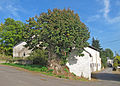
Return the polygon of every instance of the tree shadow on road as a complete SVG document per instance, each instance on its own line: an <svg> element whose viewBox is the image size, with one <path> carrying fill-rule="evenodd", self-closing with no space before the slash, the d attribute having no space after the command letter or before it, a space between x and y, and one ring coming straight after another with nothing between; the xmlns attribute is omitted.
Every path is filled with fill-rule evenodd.
<svg viewBox="0 0 120 86"><path fill-rule="evenodd" d="M96 74L92 74L92 78L94 78L99 80L103 80L114 81L120 81L120 74L107 73L94 73Z"/></svg>

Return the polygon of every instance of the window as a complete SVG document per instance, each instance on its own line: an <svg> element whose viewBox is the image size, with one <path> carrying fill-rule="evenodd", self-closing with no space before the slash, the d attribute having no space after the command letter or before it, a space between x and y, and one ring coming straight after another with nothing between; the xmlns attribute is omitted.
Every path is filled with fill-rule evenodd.
<svg viewBox="0 0 120 86"><path fill-rule="evenodd" d="M25 52L24 51L23 56L25 56Z"/></svg>

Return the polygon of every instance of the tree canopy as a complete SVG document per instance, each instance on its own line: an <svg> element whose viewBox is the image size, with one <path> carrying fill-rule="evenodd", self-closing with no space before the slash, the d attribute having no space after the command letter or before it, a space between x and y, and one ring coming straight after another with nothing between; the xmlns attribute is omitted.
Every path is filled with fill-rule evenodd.
<svg viewBox="0 0 120 86"><path fill-rule="evenodd" d="M120 56L115 56L114 60L113 67L117 68L118 65L120 65Z"/></svg>
<svg viewBox="0 0 120 86"><path fill-rule="evenodd" d="M3 30L3 24L1 22L0 27L0 34Z"/></svg>
<svg viewBox="0 0 120 86"><path fill-rule="evenodd" d="M30 20L26 21L28 22L26 25L26 33L25 38L27 38L27 45L25 46L29 46L32 49L37 49L37 48L46 47L46 48L49 52L50 53L50 57L54 57L61 60L65 61L73 47L75 47L76 50L78 50L78 55L81 55L82 50L83 52L84 47L87 47L88 45L87 39L88 41L89 37L89 34L90 36L87 26L83 23L81 22L79 17L77 13L76 15L72 10L68 9L67 10L65 9L62 10L58 9L53 9L53 11L52 11L49 9L47 13L41 13L40 16L36 16L28 19ZM39 44L39 47L38 46Z"/></svg>
<svg viewBox="0 0 120 86"><path fill-rule="evenodd" d="M102 67L106 67L107 65L107 58L106 53L103 49L102 51L101 49L100 54L102 65Z"/></svg>
<svg viewBox="0 0 120 86"><path fill-rule="evenodd" d="M111 49L107 48L106 50L105 48L106 56L106 57L110 57L108 58L113 59L113 53Z"/></svg>
<svg viewBox="0 0 120 86"><path fill-rule="evenodd" d="M0 29L1 27L0 31L1 29L0 38L0 48L4 50L6 55L12 55L12 50L13 46L14 46L18 43L22 41L23 41L23 35L24 23L23 23L20 21L15 21L14 19L8 18L4 20L6 21L2 24L1 23Z"/></svg>
<svg viewBox="0 0 120 86"><path fill-rule="evenodd" d="M93 37L92 40L92 46L99 50L102 50L102 48L101 48L99 40L98 40Z"/></svg>
<svg viewBox="0 0 120 86"><path fill-rule="evenodd" d="M108 48L104 50L100 45L100 44L99 40L98 40L93 37L92 40L92 46L99 50L100 51L100 55L103 68L104 67L108 66L107 65L107 57L110 57L108 58L113 59L113 54L112 50Z"/></svg>

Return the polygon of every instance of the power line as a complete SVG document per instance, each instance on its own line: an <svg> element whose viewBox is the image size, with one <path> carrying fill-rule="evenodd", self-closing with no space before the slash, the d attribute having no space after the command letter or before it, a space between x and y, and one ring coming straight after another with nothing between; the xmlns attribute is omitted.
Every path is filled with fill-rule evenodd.
<svg viewBox="0 0 120 86"><path fill-rule="evenodd" d="M104 45L108 44L119 43L120 42L120 38L119 40L108 41L102 44L106 44Z"/></svg>
<svg viewBox="0 0 120 86"><path fill-rule="evenodd" d="M107 41L107 43L110 42L119 42L120 40L120 39L115 39L117 40Z"/></svg>
<svg viewBox="0 0 120 86"><path fill-rule="evenodd" d="M118 40L108 41L109 42L115 42L120 41L120 39L116 39Z"/></svg>

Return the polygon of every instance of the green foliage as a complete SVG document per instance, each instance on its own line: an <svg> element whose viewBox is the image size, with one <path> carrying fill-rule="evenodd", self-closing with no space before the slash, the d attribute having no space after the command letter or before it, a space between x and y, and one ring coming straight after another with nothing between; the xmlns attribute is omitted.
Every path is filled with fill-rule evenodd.
<svg viewBox="0 0 120 86"><path fill-rule="evenodd" d="M51 72L55 71L52 69L48 69L47 67L40 65L23 65L19 64L7 63L1 63L4 65L8 65L22 68L26 69L30 71L32 71L39 72L46 75L53 76L60 78L64 78L69 79L69 77L65 75L57 75ZM75 80L87 81L87 79L83 78L78 78L77 80L77 76L73 73L71 74L74 74L74 78L73 75L71 78Z"/></svg>
<svg viewBox="0 0 120 86"><path fill-rule="evenodd" d="M92 46L98 50L99 52L100 50L100 54L102 65L102 67L106 67L107 65L107 59L106 52L101 48L99 40L98 40L93 37L92 40Z"/></svg>
<svg viewBox="0 0 120 86"><path fill-rule="evenodd" d="M119 53L116 53L116 56L120 56Z"/></svg>
<svg viewBox="0 0 120 86"><path fill-rule="evenodd" d="M46 71L51 73L55 70L51 69L48 69L50 70Z"/></svg>
<svg viewBox="0 0 120 86"><path fill-rule="evenodd" d="M112 59L113 58L113 54L112 50L107 48L108 49L102 50L100 51L100 55L102 63L102 67L106 67L107 65L107 57L111 58Z"/></svg>
<svg viewBox="0 0 120 86"><path fill-rule="evenodd" d="M69 73L69 71L66 67L64 70L65 71L68 73Z"/></svg>
<svg viewBox="0 0 120 86"><path fill-rule="evenodd" d="M48 58L47 51L42 49L38 49L34 51L33 51L27 59L30 60L34 61L33 62L33 64L39 64L44 66L47 65L48 61Z"/></svg>
<svg viewBox="0 0 120 86"><path fill-rule="evenodd" d="M100 55L102 63L102 67L106 67L107 65L107 58L106 53L103 49L101 52L100 50Z"/></svg>
<svg viewBox="0 0 120 86"><path fill-rule="evenodd" d="M0 54L3 55L4 55L4 46L3 48L1 41L0 44ZM0 41L1 39L1 34L3 30L4 25L1 23L0 26Z"/></svg>
<svg viewBox="0 0 120 86"><path fill-rule="evenodd" d="M99 50L103 50L102 49L100 45L99 40L95 39L94 38L93 36L92 41L92 46L97 49Z"/></svg>
<svg viewBox="0 0 120 86"><path fill-rule="evenodd" d="M118 64L118 61L116 60L114 60L113 67L117 68Z"/></svg>
<svg viewBox="0 0 120 86"><path fill-rule="evenodd" d="M59 78L67 78L64 75L57 75L56 77L59 77ZM68 77L67 77L68 78Z"/></svg>
<svg viewBox="0 0 120 86"><path fill-rule="evenodd" d="M113 54L112 50L107 48L106 50L105 48L106 57L110 57L108 58L113 59Z"/></svg>
<svg viewBox="0 0 120 86"><path fill-rule="evenodd" d="M43 67L41 68L40 69L41 72L45 72L49 69L47 67Z"/></svg>
<svg viewBox="0 0 120 86"><path fill-rule="evenodd" d="M4 26L1 22L0 27L0 34L3 30L3 26Z"/></svg>
<svg viewBox="0 0 120 86"><path fill-rule="evenodd" d="M120 56L116 56L114 59L113 67L118 67L116 66L120 65Z"/></svg>
<svg viewBox="0 0 120 86"><path fill-rule="evenodd" d="M81 55L83 48L88 46L88 42L87 41L89 38L90 33L89 32L87 26L83 23L81 22L79 17L77 13L76 15L72 10L68 9L67 10L65 9L62 10L58 9L53 9L53 11L49 10L48 11L47 13L41 13L40 16L36 16L28 19L30 20L26 21L29 23L27 25L26 23L26 28L25 32L26 32L25 38L27 38L27 45L25 46L29 46L32 49L36 49L44 47L49 51L49 58L53 58L62 60L63 62L64 65L66 61L66 59L71 52L70 52L74 46L78 51L78 55ZM38 44L39 46L39 47L37 46Z"/></svg>
<svg viewBox="0 0 120 86"><path fill-rule="evenodd" d="M102 49L104 48L101 48L99 40L98 40L93 37L92 40L92 46L98 50L99 52L100 50L100 54L102 65L102 67L106 67L107 65L107 57L111 58L112 59L113 58L113 54L112 50L108 48L104 50Z"/></svg>
<svg viewBox="0 0 120 86"><path fill-rule="evenodd" d="M26 65L16 64L8 63L4 63L5 65L9 65L23 68L31 71L42 72L47 72L48 70L48 68L44 66L40 65Z"/></svg>
<svg viewBox="0 0 120 86"><path fill-rule="evenodd" d="M75 77L77 75L73 73L72 73Z"/></svg>
<svg viewBox="0 0 120 86"><path fill-rule="evenodd" d="M2 23L0 27L1 29L0 30L3 30L1 31L0 32L0 49L4 51L2 52L5 52L5 55L12 55L12 50L13 46L14 46L18 43L24 40L23 37L23 35L24 23L23 23L20 21L15 21L14 19L9 18L5 19L5 21L3 25Z"/></svg>
<svg viewBox="0 0 120 86"><path fill-rule="evenodd" d="M0 54L0 60L4 60L5 61L9 59L12 59L14 57L3 55L4 54Z"/></svg>

